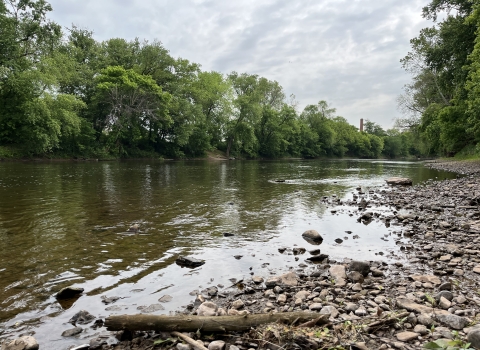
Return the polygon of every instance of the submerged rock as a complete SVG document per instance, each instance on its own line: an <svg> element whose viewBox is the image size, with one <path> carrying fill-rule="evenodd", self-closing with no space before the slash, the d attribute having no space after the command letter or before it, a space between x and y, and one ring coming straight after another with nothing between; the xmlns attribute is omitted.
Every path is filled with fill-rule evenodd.
<svg viewBox="0 0 480 350"><path fill-rule="evenodd" d="M308 230L303 233L302 236L306 241L312 244L316 244L317 245L322 243L323 241L323 237L315 230Z"/></svg>
<svg viewBox="0 0 480 350"><path fill-rule="evenodd" d="M192 268L201 266L206 263L205 262L205 261L198 259L190 257L185 257L179 256L176 260L176 264L183 267L187 267Z"/></svg>
<svg viewBox="0 0 480 350"><path fill-rule="evenodd" d="M75 297L84 292L84 288L74 287L66 287L59 291L55 296L58 299L67 299Z"/></svg>
<svg viewBox="0 0 480 350"><path fill-rule="evenodd" d="M81 333L84 330L80 327L76 327L68 330L65 330L61 335L64 337L69 337L74 336Z"/></svg>
<svg viewBox="0 0 480 350"><path fill-rule="evenodd" d="M412 180L408 178L394 177L392 177L386 180L385 181L390 185L412 185Z"/></svg>
<svg viewBox="0 0 480 350"><path fill-rule="evenodd" d="M70 323L74 325L79 324L85 324L89 323L95 319L95 316L94 316L87 311L86 310L82 310L78 312L69 320L69 324Z"/></svg>

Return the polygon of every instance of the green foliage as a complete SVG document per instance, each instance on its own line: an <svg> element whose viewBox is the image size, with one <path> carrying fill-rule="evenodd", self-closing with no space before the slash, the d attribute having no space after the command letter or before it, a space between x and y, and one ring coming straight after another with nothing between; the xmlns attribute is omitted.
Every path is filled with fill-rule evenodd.
<svg viewBox="0 0 480 350"><path fill-rule="evenodd" d="M463 349L468 350L472 350L474 349L470 347L470 343L466 343L461 340L457 340L439 339L434 341L426 343L423 347L425 349L433 349L454 350L458 350Z"/></svg>
<svg viewBox="0 0 480 350"><path fill-rule="evenodd" d="M233 72L227 75L201 70L200 65L181 58L174 59L158 40L153 42L115 38L100 42L94 40L92 31L73 26L62 33L60 26L48 20L47 13L53 9L43 0L7 1L1 0L0 8L0 157L36 156L115 157L199 157L214 149L224 150L226 154L244 158L301 156L306 158L347 156L367 158L407 156L417 151L413 145L417 142L412 132L386 133L379 124L366 121L366 131L362 134L324 100L306 107L301 113L297 112L294 99L288 100L281 85L258 75ZM458 103L449 113L435 110L433 121L421 124L425 130L438 124L445 136L444 149L456 149L463 146L458 136L464 130L445 126L462 111L473 106ZM436 32L428 32L416 45L419 51L426 52ZM433 77L430 73L422 86L433 92ZM405 63L411 65L411 59Z"/></svg>

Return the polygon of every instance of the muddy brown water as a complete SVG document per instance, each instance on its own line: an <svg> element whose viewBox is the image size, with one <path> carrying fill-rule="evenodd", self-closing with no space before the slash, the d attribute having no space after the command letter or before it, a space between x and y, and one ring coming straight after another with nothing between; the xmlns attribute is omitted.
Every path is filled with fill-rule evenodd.
<svg viewBox="0 0 480 350"><path fill-rule="evenodd" d="M296 261L293 255L280 254L277 248L299 246L309 249L318 248L301 239L304 230L315 229L325 237L320 249L334 259L351 258L371 260L388 259L381 253L399 250L393 239L387 239L393 230L376 221L367 226L360 224L346 213L331 213L331 208L320 201L324 195L348 199L359 185L367 192L369 188L384 186L386 178L393 176L411 177L415 183L433 179L454 178L455 174L426 168L419 162L344 160L290 160L286 161L198 161L52 162L0 163L0 339L33 331L42 348L67 349L72 345L85 343L94 335L105 330L88 328L77 338L61 338L62 331L73 327L66 322L79 310L87 310L99 318L114 314L139 313L142 306L163 305L155 314L166 314L180 310L192 300L191 291L219 284L229 286L232 278L239 280L250 277L251 272L264 277L298 266L304 260ZM85 288L85 293L72 303L59 304L54 296L60 289L71 285ZM205 265L194 269L182 268L174 263L178 254L206 260ZM102 304L101 296L118 296L122 298L110 305ZM139 232L133 234L127 230L133 224L139 224ZM164 294L173 297L167 304L158 301ZM348 236L348 240L338 245L334 240ZM224 232L234 233L233 237L223 237Z"/></svg>

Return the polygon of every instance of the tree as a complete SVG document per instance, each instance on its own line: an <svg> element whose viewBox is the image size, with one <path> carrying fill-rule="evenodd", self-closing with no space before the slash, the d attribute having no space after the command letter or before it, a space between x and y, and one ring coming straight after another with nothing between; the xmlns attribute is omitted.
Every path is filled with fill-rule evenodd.
<svg viewBox="0 0 480 350"><path fill-rule="evenodd" d="M124 143L129 143L137 138L146 137L151 140L163 130L169 127L172 122L171 118L168 114L168 108L171 97L169 93L163 92L151 77L139 74L131 69L125 69L119 66L112 66L102 70L96 80L97 93L95 97L101 117L96 121L101 125L101 130L108 136L109 144L114 146L122 153Z"/></svg>

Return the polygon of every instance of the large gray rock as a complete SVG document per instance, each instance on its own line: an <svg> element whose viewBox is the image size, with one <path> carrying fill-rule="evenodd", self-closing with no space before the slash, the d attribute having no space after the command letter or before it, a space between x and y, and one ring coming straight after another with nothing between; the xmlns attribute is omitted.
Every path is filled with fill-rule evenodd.
<svg viewBox="0 0 480 350"><path fill-rule="evenodd" d="M39 349L39 345L35 338L34 338L30 336L24 336L9 342L5 342L2 346L1 350L37 350Z"/></svg>
<svg viewBox="0 0 480 350"><path fill-rule="evenodd" d="M392 185L412 185L412 180L408 178L395 177L391 177L386 180L387 184Z"/></svg>
<svg viewBox="0 0 480 350"><path fill-rule="evenodd" d="M308 230L303 233L302 236L306 241L312 244L320 244L323 242L323 238L322 237L317 231L313 230Z"/></svg>
<svg viewBox="0 0 480 350"><path fill-rule="evenodd" d="M461 330L466 327L469 323L469 321L467 318L451 314L446 314L444 315L436 315L436 319L441 323L449 327L450 328L457 330Z"/></svg>
<svg viewBox="0 0 480 350"><path fill-rule="evenodd" d="M480 349L480 329L476 329L469 332L467 338L467 342L471 343L471 346L476 349Z"/></svg>
<svg viewBox="0 0 480 350"><path fill-rule="evenodd" d="M360 273L364 276L366 277L369 274L370 270L370 266L368 262L360 261L352 261L349 266L349 271L355 271Z"/></svg>

